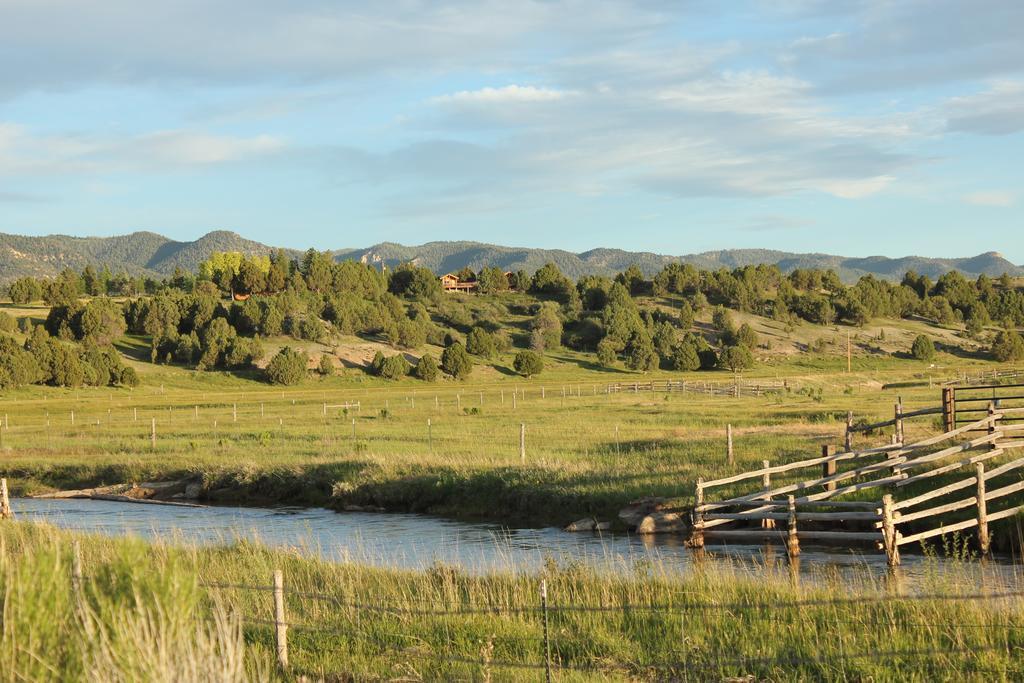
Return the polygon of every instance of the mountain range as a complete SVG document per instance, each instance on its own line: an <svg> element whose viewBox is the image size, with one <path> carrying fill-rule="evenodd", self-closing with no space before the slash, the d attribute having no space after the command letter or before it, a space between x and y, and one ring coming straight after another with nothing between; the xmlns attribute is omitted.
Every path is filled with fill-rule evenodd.
<svg viewBox="0 0 1024 683"><path fill-rule="evenodd" d="M760 264L775 264L786 273L797 268L833 269L847 283L869 273L884 279L899 280L908 269L933 278L955 269L972 278L980 274L1024 276L1024 268L1014 264L995 251L967 258L887 257L849 257L816 253L796 253L759 249L732 249L677 256L603 248L577 253L561 250L510 247L467 241L436 241L417 246L383 243L363 249L339 249L332 252L337 261L350 259L391 268L410 261L441 274L467 267L477 271L485 265L530 272L551 261L573 280L587 274L613 275L636 263L645 274L652 275L668 263L679 261L705 269L732 268ZM65 268L80 270L90 264L97 268L107 264L111 271L158 277L170 275L178 267L192 272L213 251L237 251L250 255L268 254L274 247L247 239L231 231L213 231L194 241L179 242L152 232L139 232L113 237L27 236L0 233L0 281L6 282L25 275L53 276ZM301 256L301 251L285 249L290 256Z"/></svg>

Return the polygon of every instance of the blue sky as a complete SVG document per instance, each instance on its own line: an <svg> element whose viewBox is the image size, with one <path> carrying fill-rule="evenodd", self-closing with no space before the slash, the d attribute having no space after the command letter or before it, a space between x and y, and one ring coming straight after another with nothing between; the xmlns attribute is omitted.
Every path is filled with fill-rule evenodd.
<svg viewBox="0 0 1024 683"><path fill-rule="evenodd" d="M223 228L278 246L333 248L460 239L577 250L603 246L677 254L743 247L865 255L967 256L994 249L1024 264L1024 2L785 0L725 3L682 0L448 0L365 3L334 0L186 0L146 3L130 0L0 0L0 232L105 235L148 229L182 240Z"/></svg>

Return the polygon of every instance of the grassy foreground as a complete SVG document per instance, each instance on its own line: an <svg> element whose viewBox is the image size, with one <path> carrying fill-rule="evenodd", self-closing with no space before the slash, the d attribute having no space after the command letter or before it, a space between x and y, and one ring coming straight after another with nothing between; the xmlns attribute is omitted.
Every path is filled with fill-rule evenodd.
<svg viewBox="0 0 1024 683"><path fill-rule="evenodd" d="M38 524L0 523L0 589L3 623L0 639L0 680L212 681L294 679L303 676L326 680L541 680L544 660L544 629L538 593L540 579L548 582L551 657L556 680L871 680L875 681L1016 680L1023 674L1019 652L1024 643L1024 614L1020 596L965 600L920 599L922 594L984 595L984 569L973 564L926 579L918 594L901 597L894 587L868 579L841 582L825 575L802 587L781 571L752 574L707 566L684 576L650 563L616 567L615 572L549 563L539 575L494 574L474 577L440 565L422 573L314 561L252 545L198 549L80 535L84 581L77 594L72 584L72 535ZM284 571L291 668L284 674L275 668L270 579L274 568Z"/></svg>

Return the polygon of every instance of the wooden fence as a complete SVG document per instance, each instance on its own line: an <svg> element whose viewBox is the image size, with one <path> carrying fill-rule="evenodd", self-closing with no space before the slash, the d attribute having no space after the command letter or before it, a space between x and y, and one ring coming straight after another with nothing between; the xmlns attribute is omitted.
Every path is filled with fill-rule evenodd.
<svg viewBox="0 0 1024 683"><path fill-rule="evenodd" d="M847 545L869 542L886 551L890 565L899 564L899 547L950 532L977 528L980 550L989 551L988 523L1016 515L1024 505L1015 505L993 512L988 510L988 503L1024 491L1020 476L1024 458L1015 459L986 471L985 463L1024 446L1024 424L1006 424L1003 420L1024 415L1024 408L997 409L990 404L986 417L911 444L897 443L835 454L826 446L821 457L773 466L764 460L762 468L710 481L697 480L690 544L700 547L708 540L722 541L759 539L784 541L791 555L798 555L800 541L815 541ZM893 494L911 485L926 487L937 477L973 467L973 475L932 489L899 501ZM759 480L761 489L712 501L708 492L749 480ZM773 476L820 468L820 476L778 485L772 483ZM844 496L872 489L881 489L886 492L877 500L840 500ZM950 523L939 516L974 507L974 517ZM943 504L938 500L974 485L976 495ZM1014 473L1015 481L990 489L989 481ZM977 430L985 433L962 441L957 440ZM900 530L913 523L914 529L905 534ZM777 528L776 522L786 523L784 529Z"/></svg>
<svg viewBox="0 0 1024 683"><path fill-rule="evenodd" d="M789 385L783 381L767 381L754 383L741 381L725 382L691 381L675 380L661 380L657 381L615 383L607 385L606 393L616 393L629 392L633 393L648 392L685 393L738 397L745 396L752 396L757 397L785 390Z"/></svg>

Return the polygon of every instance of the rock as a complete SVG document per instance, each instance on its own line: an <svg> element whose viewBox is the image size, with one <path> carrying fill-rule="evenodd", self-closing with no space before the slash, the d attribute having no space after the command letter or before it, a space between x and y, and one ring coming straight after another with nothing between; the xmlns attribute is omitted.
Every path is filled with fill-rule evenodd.
<svg viewBox="0 0 1024 683"><path fill-rule="evenodd" d="M684 531L689 527L684 515L677 512L653 512L642 519L636 527L636 533L643 534L676 533Z"/></svg>
<svg viewBox="0 0 1024 683"><path fill-rule="evenodd" d="M619 518L629 527L636 527L648 515L654 512L663 510L669 499L657 497L646 497L644 498L630 502L629 505L618 513Z"/></svg>
<svg viewBox="0 0 1024 683"><path fill-rule="evenodd" d="M361 512L365 511L363 507L358 505L352 504L347 504L343 506L343 511L348 512Z"/></svg>
<svg viewBox="0 0 1024 683"><path fill-rule="evenodd" d="M566 526L564 530L570 532L574 532L593 531L597 525L596 520L589 518L583 518L585 519L578 520Z"/></svg>
<svg viewBox="0 0 1024 683"><path fill-rule="evenodd" d="M611 522L599 522L595 524L594 530L599 531L605 531L610 530L611 526Z"/></svg>
<svg viewBox="0 0 1024 683"><path fill-rule="evenodd" d="M200 482L190 482L185 486L184 493L184 497L187 499L198 499L202 491L202 486Z"/></svg>

